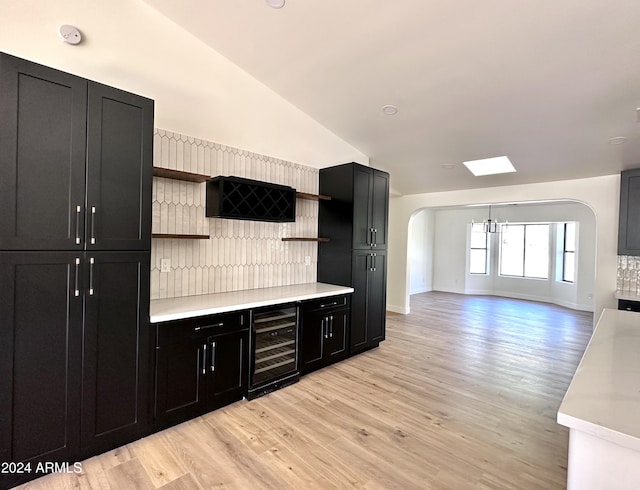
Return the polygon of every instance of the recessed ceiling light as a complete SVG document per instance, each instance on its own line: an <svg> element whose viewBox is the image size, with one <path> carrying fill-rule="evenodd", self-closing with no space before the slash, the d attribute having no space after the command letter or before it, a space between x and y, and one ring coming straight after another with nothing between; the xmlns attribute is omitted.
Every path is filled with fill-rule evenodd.
<svg viewBox="0 0 640 490"><path fill-rule="evenodd" d="M382 112L386 115L394 115L398 113L398 107L394 105L384 105L382 108Z"/></svg>
<svg viewBox="0 0 640 490"><path fill-rule="evenodd" d="M285 4L285 0L266 0L266 3L271 7L275 9L277 9L282 8Z"/></svg>
<svg viewBox="0 0 640 490"><path fill-rule="evenodd" d="M628 138L626 137L621 136L617 137L613 137L608 140L608 143L611 145L618 145L626 143L628 140Z"/></svg>
<svg viewBox="0 0 640 490"><path fill-rule="evenodd" d="M462 163L472 172L474 176L480 176L497 174L514 172L516 171L509 159L505 156L491 158L471 161L466 161Z"/></svg>
<svg viewBox="0 0 640 490"><path fill-rule="evenodd" d="M269 6L270 7L274 9L280 9L285 6L284 5L285 0L266 0L266 1Z"/></svg>

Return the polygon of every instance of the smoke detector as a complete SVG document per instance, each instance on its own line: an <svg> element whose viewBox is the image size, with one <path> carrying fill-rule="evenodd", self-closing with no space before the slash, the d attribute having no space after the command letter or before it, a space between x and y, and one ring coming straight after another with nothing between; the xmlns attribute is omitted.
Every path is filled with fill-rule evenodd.
<svg viewBox="0 0 640 490"><path fill-rule="evenodd" d="M75 45L79 44L82 40L82 36L79 30L75 26L69 25L62 25L59 29L59 34L63 41L68 44Z"/></svg>
<svg viewBox="0 0 640 490"><path fill-rule="evenodd" d="M279 9L283 7L285 4L285 0L266 0L266 3L271 7L275 9Z"/></svg>

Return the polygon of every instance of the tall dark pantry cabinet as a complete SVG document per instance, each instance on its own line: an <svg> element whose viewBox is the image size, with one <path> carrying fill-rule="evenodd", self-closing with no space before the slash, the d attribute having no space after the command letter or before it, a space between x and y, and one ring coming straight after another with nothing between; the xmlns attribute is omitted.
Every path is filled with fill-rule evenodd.
<svg viewBox="0 0 640 490"><path fill-rule="evenodd" d="M331 241L319 244L318 281L355 288L351 301L350 353L354 354L378 346L385 336L387 248L389 197L389 173L354 163L320 169L319 193L330 196L331 200L321 200L319 206L319 236L328 237Z"/></svg>
<svg viewBox="0 0 640 490"><path fill-rule="evenodd" d="M33 473L38 462L75 462L143 435L149 421L149 327L148 323L153 121L153 101L53 69L0 53L0 314L0 461L31 464L31 478L43 475ZM0 481L0 487L28 479L30 475L15 475Z"/></svg>

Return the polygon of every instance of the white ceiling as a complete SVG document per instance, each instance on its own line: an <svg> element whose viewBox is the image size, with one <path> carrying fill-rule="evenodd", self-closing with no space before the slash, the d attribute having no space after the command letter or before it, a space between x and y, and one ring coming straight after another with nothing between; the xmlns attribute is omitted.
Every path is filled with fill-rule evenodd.
<svg viewBox="0 0 640 490"><path fill-rule="evenodd" d="M262 0L144 0L368 156L372 166L390 171L395 191L406 194L570 179L618 173L621 169L640 167L640 126L635 109L640 107L640 4L639 0L561 0L556 2L535 0L396 0L288 0L283 9L272 9ZM518 172L495 176L473 177L462 161L508 155ZM380 109L386 104L398 105L398 115L386 117ZM624 145L611 145L606 141L620 135L629 139Z"/></svg>

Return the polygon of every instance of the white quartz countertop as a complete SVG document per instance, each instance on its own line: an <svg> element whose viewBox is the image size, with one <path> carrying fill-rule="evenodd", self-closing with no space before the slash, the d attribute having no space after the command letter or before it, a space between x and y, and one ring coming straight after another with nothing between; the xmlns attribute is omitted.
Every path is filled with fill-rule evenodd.
<svg viewBox="0 0 640 490"><path fill-rule="evenodd" d="M558 411L557 420L559 424L566 426L634 450L640 450L640 313L635 312L604 309L579 365Z"/></svg>
<svg viewBox="0 0 640 490"><path fill-rule="evenodd" d="M256 289L184 297L154 300L150 301L150 317L151 323L155 323L246 309L345 294L354 292L354 288L321 283L304 284Z"/></svg>

